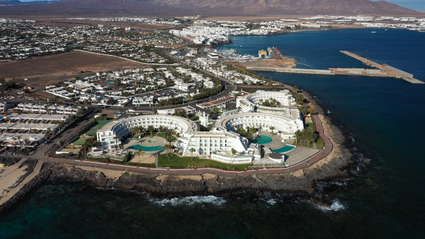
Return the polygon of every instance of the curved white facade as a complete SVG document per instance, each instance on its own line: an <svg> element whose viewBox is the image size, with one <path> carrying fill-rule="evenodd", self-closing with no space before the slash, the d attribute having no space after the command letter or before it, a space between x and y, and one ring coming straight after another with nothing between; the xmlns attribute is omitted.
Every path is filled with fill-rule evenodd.
<svg viewBox="0 0 425 239"><path fill-rule="evenodd" d="M152 115L145 115L143 116L139 116L122 119L117 121L113 121L104 126L102 129L97 131L97 140L102 143L103 147L112 147L118 143L115 138L117 135L120 139L121 137L131 134L130 129L136 127L141 127L147 128L151 126L158 128L162 126L166 128L175 130L177 132L182 135L189 135L198 130L198 125L192 121L188 119L176 116Z"/></svg>
<svg viewBox="0 0 425 239"><path fill-rule="evenodd" d="M278 91L279 92L271 91L266 91L258 90L257 92L249 95L245 96L248 101L256 104L260 104L260 100L264 101L269 99L272 98L277 100L278 104L278 105L289 106L295 104L295 100L294 98L288 90Z"/></svg>
<svg viewBox="0 0 425 239"><path fill-rule="evenodd" d="M277 133L277 132L281 131L280 136L285 139L289 139L294 138L295 132L298 130L302 130L304 127L303 121L301 119L294 117L290 115L286 116L272 114L256 113L242 113L240 114L235 114L225 117L220 120L216 122L216 127L222 127L228 130L236 131L239 126L244 128L249 127L261 128L266 131L272 132L271 127L275 127L274 128L273 132Z"/></svg>
<svg viewBox="0 0 425 239"><path fill-rule="evenodd" d="M242 112L260 112L265 113L287 115L291 115L296 117L300 117L299 111L296 107L295 99L288 90L276 91L268 91L258 90L257 92L249 95L243 96L237 98L236 107ZM270 98L277 100L278 107L272 107L262 106L261 103L266 101L271 99Z"/></svg>

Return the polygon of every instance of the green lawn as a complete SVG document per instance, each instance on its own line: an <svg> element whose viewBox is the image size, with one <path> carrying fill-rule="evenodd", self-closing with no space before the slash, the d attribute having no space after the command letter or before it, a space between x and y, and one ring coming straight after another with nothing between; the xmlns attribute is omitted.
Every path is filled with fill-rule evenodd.
<svg viewBox="0 0 425 239"><path fill-rule="evenodd" d="M294 145L299 146L308 147L312 148L313 146L313 144L309 145L310 144L300 142L296 143L294 142L293 146Z"/></svg>
<svg viewBox="0 0 425 239"><path fill-rule="evenodd" d="M75 145L83 145L91 138L80 138L72 143Z"/></svg>
<svg viewBox="0 0 425 239"><path fill-rule="evenodd" d="M316 148L319 149L323 149L324 145L324 143L322 139L323 138L319 138L316 142ZM295 143L295 141L293 145L306 147L313 148L313 142L311 145L304 143L301 142Z"/></svg>
<svg viewBox="0 0 425 239"><path fill-rule="evenodd" d="M316 143L316 148L319 149L323 149L324 145L325 147L324 142L322 138L319 138Z"/></svg>
<svg viewBox="0 0 425 239"><path fill-rule="evenodd" d="M179 168L194 167L210 167L223 169L230 170L242 170L249 169L247 168L253 164L228 165L230 164L221 163L213 160L205 159L200 159L197 157L193 157L193 161L192 162L191 157L179 157L175 155L170 158L168 158L166 154L160 154L158 160L158 166L161 167Z"/></svg>
<svg viewBox="0 0 425 239"><path fill-rule="evenodd" d="M92 137L96 136L97 131L101 129L102 127L110 122L109 120L98 120L97 122L98 124L91 128L91 129L84 133L85 134L89 136L93 136Z"/></svg>

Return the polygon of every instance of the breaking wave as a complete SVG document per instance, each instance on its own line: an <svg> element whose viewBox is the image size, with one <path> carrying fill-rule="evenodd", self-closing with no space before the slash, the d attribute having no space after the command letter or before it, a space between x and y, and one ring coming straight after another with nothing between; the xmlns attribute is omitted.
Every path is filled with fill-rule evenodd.
<svg viewBox="0 0 425 239"><path fill-rule="evenodd" d="M336 211L345 210L346 208L338 199L334 199L336 200L333 200L331 206L324 206L315 204L315 207L320 210L325 212L328 211Z"/></svg>
<svg viewBox="0 0 425 239"><path fill-rule="evenodd" d="M164 206L168 204L173 206L184 205L192 205L200 203L207 203L219 206L225 204L227 201L223 198L210 195L211 196L192 196L180 198L160 199L148 199L151 203Z"/></svg>

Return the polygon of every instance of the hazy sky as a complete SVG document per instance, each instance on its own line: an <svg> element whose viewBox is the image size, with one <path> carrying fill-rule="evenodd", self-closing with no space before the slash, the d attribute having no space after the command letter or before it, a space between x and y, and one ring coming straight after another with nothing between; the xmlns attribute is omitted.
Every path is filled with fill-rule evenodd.
<svg viewBox="0 0 425 239"><path fill-rule="evenodd" d="M409 8L417 10L425 11L425 0L385 0L388 2L394 3L403 7Z"/></svg>
<svg viewBox="0 0 425 239"><path fill-rule="evenodd" d="M394 3L401 6L417 10L420 10L425 11L425 0L385 0L388 2ZM38 1L40 0L19 0L22 2ZM51 1L55 1L56 0L49 0Z"/></svg>

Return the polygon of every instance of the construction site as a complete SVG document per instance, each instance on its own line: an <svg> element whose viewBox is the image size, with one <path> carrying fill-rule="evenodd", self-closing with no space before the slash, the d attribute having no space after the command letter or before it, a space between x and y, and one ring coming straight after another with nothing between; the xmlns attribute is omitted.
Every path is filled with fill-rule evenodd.
<svg viewBox="0 0 425 239"><path fill-rule="evenodd" d="M242 67L246 67L248 69L252 67L259 67L264 68L262 67L268 68L266 67L275 68L295 68L297 64L296 60L293 58L287 57L282 55L281 51L278 48L274 47L270 47L266 50L259 50L258 54L259 56L259 60L252 60L236 63L235 64Z"/></svg>

